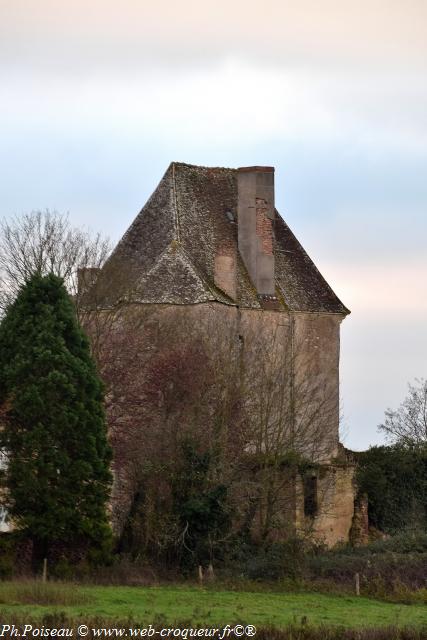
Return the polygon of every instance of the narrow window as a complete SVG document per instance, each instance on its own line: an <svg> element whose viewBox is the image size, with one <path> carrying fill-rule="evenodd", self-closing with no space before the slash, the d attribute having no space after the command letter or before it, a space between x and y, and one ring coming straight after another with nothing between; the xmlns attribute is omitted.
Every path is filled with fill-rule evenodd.
<svg viewBox="0 0 427 640"><path fill-rule="evenodd" d="M317 477L314 475L308 475L304 477L304 516L313 518L317 515L318 509L317 486Z"/></svg>

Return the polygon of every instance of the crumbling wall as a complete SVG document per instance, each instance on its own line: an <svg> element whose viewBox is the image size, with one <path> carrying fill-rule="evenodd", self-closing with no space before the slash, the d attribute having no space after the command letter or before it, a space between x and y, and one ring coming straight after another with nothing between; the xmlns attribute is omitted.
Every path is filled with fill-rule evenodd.
<svg viewBox="0 0 427 640"><path fill-rule="evenodd" d="M317 506L315 514L306 514L304 507L304 484L302 475L297 478L296 489L296 529L304 535L309 535L330 547L340 542L348 542L354 511L354 465L347 463L340 464L322 465L315 470L317 484Z"/></svg>
<svg viewBox="0 0 427 640"><path fill-rule="evenodd" d="M368 505L368 496L365 494L358 494L354 501L354 512L350 534L350 542L355 546L366 544L369 542L369 528Z"/></svg>

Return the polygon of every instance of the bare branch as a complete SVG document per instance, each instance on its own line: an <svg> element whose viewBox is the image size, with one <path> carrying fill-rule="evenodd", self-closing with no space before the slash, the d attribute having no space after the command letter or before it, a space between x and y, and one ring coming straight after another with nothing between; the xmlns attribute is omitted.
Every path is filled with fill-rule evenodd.
<svg viewBox="0 0 427 640"><path fill-rule="evenodd" d="M408 446L414 446L425 445L427 442L427 380L421 379L416 379L416 385L408 384L408 394L397 410L387 409L385 413L385 420L383 424L379 425L378 430L384 432L389 441L399 443Z"/></svg>
<svg viewBox="0 0 427 640"><path fill-rule="evenodd" d="M99 234L95 235L71 225L68 215L46 210L33 212L0 221L0 310L5 310L15 298L19 287L35 274L45 275L51 272L63 278L71 295L78 297L78 271L89 267L100 268L104 263L110 252L110 242Z"/></svg>

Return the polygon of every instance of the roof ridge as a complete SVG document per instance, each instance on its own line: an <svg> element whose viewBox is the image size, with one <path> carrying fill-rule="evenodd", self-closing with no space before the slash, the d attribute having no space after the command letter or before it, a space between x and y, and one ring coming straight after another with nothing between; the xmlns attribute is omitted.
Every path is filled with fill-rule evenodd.
<svg viewBox="0 0 427 640"><path fill-rule="evenodd" d="M220 166L211 166L199 165L176 161L172 161L171 164L174 167L183 167L192 169L196 169L210 171L228 171L237 172L238 170L237 168Z"/></svg>
<svg viewBox="0 0 427 640"><path fill-rule="evenodd" d="M174 215L174 227L176 235L176 240L180 243L180 224L178 206L177 199L176 184L175 171L175 167L177 163L172 162L172 185L173 193Z"/></svg>

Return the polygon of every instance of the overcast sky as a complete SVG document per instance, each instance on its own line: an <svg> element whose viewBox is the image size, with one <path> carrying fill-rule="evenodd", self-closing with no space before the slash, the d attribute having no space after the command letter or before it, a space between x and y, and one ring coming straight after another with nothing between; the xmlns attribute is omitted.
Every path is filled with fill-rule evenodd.
<svg viewBox="0 0 427 640"><path fill-rule="evenodd" d="M357 449L382 441L376 430L388 406L396 407L406 395L406 383L427 374L427 0L266 0L260 1L124 0L0 0L0 215L5 216L41 208L69 211L72 222L102 230L117 241L157 184L171 160L214 166L274 165L276 169L276 200L278 209L352 314L342 324L341 387L345 445Z"/></svg>

